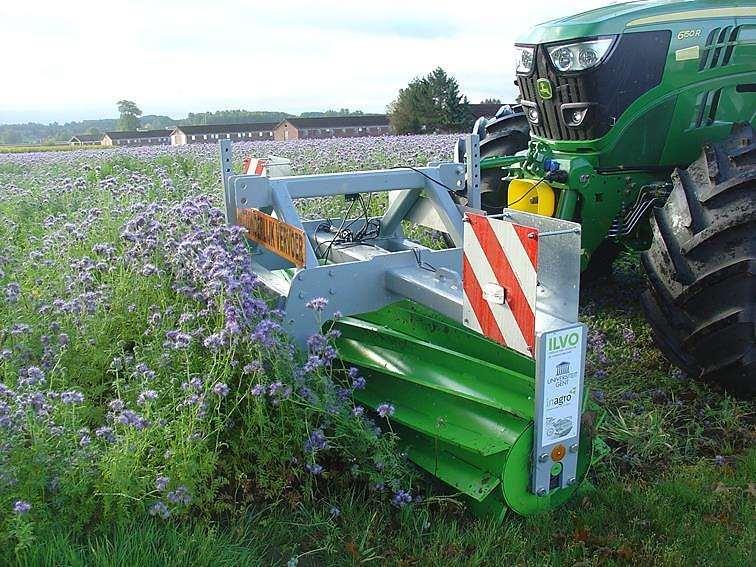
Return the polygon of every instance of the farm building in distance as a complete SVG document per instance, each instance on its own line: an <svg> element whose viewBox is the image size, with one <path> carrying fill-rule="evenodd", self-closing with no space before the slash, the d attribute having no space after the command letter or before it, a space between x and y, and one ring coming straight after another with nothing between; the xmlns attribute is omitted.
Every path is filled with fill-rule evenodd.
<svg viewBox="0 0 756 567"><path fill-rule="evenodd" d="M171 142L171 130L163 129L161 130L129 131L124 131L106 132L101 141L103 146L131 146L154 145L169 145Z"/></svg>
<svg viewBox="0 0 756 567"><path fill-rule="evenodd" d="M248 123L244 124L221 124L178 126L170 134L172 145L183 145L195 143L206 143L221 139L231 139L237 141L260 141L273 139L273 132L278 123Z"/></svg>
<svg viewBox="0 0 756 567"><path fill-rule="evenodd" d="M279 141L301 139L314 139L340 137L382 136L389 133L389 120L387 115L361 115L307 118L289 118L280 122L274 129L274 140Z"/></svg>
<svg viewBox="0 0 756 567"><path fill-rule="evenodd" d="M68 142L72 146L95 145L100 145L103 136L99 134L79 134L72 136Z"/></svg>

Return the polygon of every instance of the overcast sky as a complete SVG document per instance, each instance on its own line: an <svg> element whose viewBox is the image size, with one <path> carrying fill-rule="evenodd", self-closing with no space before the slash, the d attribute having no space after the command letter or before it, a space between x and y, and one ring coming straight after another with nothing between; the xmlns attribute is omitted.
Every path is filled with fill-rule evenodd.
<svg viewBox="0 0 756 567"><path fill-rule="evenodd" d="M145 114L165 114L179 119L189 112L221 109L278 110L294 113L345 107L380 113L410 79L440 65L457 77L472 103L493 95L508 100L514 97L512 42L532 24L607 4L608 0L529 0L523 1L341 0L277 0L262 2L251 0L0 0L0 123L35 121L65 121L116 116L115 101L125 98L136 101Z"/></svg>

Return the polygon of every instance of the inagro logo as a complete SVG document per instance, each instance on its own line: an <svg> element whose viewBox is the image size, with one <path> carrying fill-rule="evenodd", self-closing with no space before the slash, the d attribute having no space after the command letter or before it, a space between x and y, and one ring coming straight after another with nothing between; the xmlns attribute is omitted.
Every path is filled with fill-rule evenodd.
<svg viewBox="0 0 756 567"><path fill-rule="evenodd" d="M548 342L548 350L551 351L560 350L567 347L573 347L579 344L580 340L580 333L576 332L571 332L571 333L559 336L549 337Z"/></svg>

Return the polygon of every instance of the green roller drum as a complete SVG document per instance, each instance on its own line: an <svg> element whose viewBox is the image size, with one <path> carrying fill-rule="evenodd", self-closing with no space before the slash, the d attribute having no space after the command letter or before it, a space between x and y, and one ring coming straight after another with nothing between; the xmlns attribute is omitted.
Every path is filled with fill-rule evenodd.
<svg viewBox="0 0 756 567"><path fill-rule="evenodd" d="M558 507L572 496L587 472L591 454L589 435L584 426L579 454L578 478L574 485L539 496L532 492L530 467L534 442L535 364L533 360L490 341L484 337L422 306L409 302L402 302L357 318L344 318L335 325L342 334L337 344L342 361L360 369L367 379L367 388L355 393L359 401L372 409L387 401L396 408L390 422L412 461L463 495L477 514L502 519L508 508L523 516Z"/></svg>

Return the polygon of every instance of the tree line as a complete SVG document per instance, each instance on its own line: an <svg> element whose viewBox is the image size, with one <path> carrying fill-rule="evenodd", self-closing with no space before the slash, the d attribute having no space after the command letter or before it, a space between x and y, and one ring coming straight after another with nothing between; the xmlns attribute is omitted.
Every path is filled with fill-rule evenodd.
<svg viewBox="0 0 756 567"><path fill-rule="evenodd" d="M195 113L191 112L184 119L176 119L162 115L144 115L136 102L127 100L120 100L117 104L119 118L74 121L61 124L57 122L46 124L37 123L11 124L0 124L0 144L8 145L23 144L52 143L66 141L76 134L102 135L107 131L126 131L170 128L180 125L197 125L266 122L276 122L298 115L277 111L222 110ZM299 116L304 117L363 115L362 111L343 108L322 111L304 112Z"/></svg>
<svg viewBox="0 0 756 567"><path fill-rule="evenodd" d="M107 131L169 128L180 125L195 125L264 122L277 122L297 115L276 111L250 111L239 109L189 113L185 119L176 119L161 115L143 115L142 111L134 101L120 100L117 104L119 119L86 120L77 122L41 124L35 123L0 125L0 144L40 143L65 141L74 135L83 133L100 135ZM469 130L475 118L470 112L468 98L462 93L458 80L439 67L426 75L414 79L404 88L399 90L398 96L387 108L392 129L396 134L460 132ZM300 117L342 116L363 115L361 110L340 109L301 113ZM488 98L483 103L501 103L500 99Z"/></svg>

